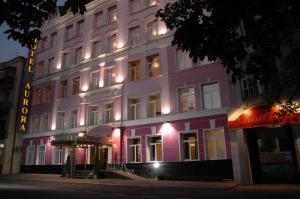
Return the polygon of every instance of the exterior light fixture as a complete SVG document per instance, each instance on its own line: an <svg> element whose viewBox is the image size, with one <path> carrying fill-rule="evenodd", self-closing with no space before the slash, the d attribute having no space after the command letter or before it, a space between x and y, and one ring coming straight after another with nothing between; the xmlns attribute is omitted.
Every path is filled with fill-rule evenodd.
<svg viewBox="0 0 300 199"><path fill-rule="evenodd" d="M79 132L78 135L78 137L82 138L83 136L84 138L85 133L81 132Z"/></svg>
<svg viewBox="0 0 300 199"><path fill-rule="evenodd" d="M157 169L161 166L160 165L158 162L155 162L153 165L154 168Z"/></svg>
<svg viewBox="0 0 300 199"><path fill-rule="evenodd" d="M101 62L99 65L99 66L104 67L105 66L105 62Z"/></svg>

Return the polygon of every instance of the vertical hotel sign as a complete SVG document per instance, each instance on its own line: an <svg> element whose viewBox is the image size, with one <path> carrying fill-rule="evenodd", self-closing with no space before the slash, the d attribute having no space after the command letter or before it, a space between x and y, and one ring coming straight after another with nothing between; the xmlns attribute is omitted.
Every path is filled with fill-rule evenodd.
<svg viewBox="0 0 300 199"><path fill-rule="evenodd" d="M19 106L18 115L19 119L17 120L18 122L17 129L18 127L18 132L22 134L26 133L28 130L29 114L30 104L32 92L32 84L34 59L36 51L37 45L37 39L35 39L33 47L29 50L29 55L27 60L27 64L25 66L23 70L22 79L20 90Z"/></svg>

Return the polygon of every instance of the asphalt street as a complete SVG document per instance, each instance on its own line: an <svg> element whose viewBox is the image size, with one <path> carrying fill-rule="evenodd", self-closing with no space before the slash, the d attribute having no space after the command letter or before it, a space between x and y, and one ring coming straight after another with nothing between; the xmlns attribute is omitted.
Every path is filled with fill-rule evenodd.
<svg viewBox="0 0 300 199"><path fill-rule="evenodd" d="M300 185L262 185L238 186L232 183L194 182L151 181L121 180L113 179L95 180L65 179L58 177L50 177L44 176L40 179L36 174L33 178L29 175L20 177L0 176L0 194L1 198L13 198L48 199L53 198L58 199L62 198L66 199L70 198L74 199L113 198L180 198L201 198L205 199L220 198L228 198L232 199L239 198L248 199L252 198L259 199L265 199L269 198L276 199L289 199L291 198L300 199Z"/></svg>

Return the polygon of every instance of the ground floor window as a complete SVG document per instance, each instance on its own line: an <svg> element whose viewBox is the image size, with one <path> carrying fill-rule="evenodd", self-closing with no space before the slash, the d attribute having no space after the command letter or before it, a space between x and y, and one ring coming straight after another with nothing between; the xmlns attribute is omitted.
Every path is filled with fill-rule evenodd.
<svg viewBox="0 0 300 199"><path fill-rule="evenodd" d="M224 159L226 158L225 139L224 130L222 129L216 129L212 130L206 130L205 133L205 140L206 158L208 160L220 159Z"/></svg>
<svg viewBox="0 0 300 199"><path fill-rule="evenodd" d="M39 145L38 148L38 154L37 158L38 156L38 162L37 160L38 165L44 165L45 163L45 145Z"/></svg>
<svg viewBox="0 0 300 199"><path fill-rule="evenodd" d="M154 137L150 137L148 138L149 142L148 140L148 145L149 151L150 161L162 161L162 141L161 136L152 136Z"/></svg>
<svg viewBox="0 0 300 199"><path fill-rule="evenodd" d="M194 160L198 159L198 147L197 134L195 133L182 133L181 136L182 149L183 159L186 160Z"/></svg>
<svg viewBox="0 0 300 199"><path fill-rule="evenodd" d="M128 141L128 162L141 162L141 139L139 138L129 138Z"/></svg>
<svg viewBox="0 0 300 199"><path fill-rule="evenodd" d="M35 150L35 146L31 145L32 146L27 146L27 159L26 164L29 165L34 165L34 160Z"/></svg>
<svg viewBox="0 0 300 199"><path fill-rule="evenodd" d="M54 164L62 164L62 162L63 150L61 146L55 146L54 149Z"/></svg>

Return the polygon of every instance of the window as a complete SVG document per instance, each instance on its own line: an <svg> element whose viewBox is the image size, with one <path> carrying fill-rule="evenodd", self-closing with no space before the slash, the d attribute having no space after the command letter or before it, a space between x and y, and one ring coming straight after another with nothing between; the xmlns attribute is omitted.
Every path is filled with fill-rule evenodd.
<svg viewBox="0 0 300 199"><path fill-rule="evenodd" d="M48 59L48 64L47 73L49 73L54 67L54 57L52 57Z"/></svg>
<svg viewBox="0 0 300 199"><path fill-rule="evenodd" d="M116 50L116 35L115 34L113 35L112 36L108 38L108 52L111 53Z"/></svg>
<svg viewBox="0 0 300 199"><path fill-rule="evenodd" d="M156 38L158 34L158 25L157 20L155 20L147 24L147 28L148 40L152 40Z"/></svg>
<svg viewBox="0 0 300 199"><path fill-rule="evenodd" d="M42 37L41 42L41 50L45 50L47 47L47 37Z"/></svg>
<svg viewBox="0 0 300 199"><path fill-rule="evenodd" d="M219 129L220 130L216 129L217 130L206 130L205 133L205 140L206 158L208 160L218 159L222 159L226 158L225 141L224 131Z"/></svg>
<svg viewBox="0 0 300 199"><path fill-rule="evenodd" d="M110 104L105 104L104 115L104 121L105 125L107 123L112 123L114 119L113 120L114 112L114 104L112 103L108 103Z"/></svg>
<svg viewBox="0 0 300 199"><path fill-rule="evenodd" d="M149 96L149 102L148 113L148 117L156 117L161 115L161 103L160 94L157 94Z"/></svg>
<svg viewBox="0 0 300 199"><path fill-rule="evenodd" d="M79 94L80 81L80 77L77 77L73 79L73 92L72 90L73 95L75 95Z"/></svg>
<svg viewBox="0 0 300 199"><path fill-rule="evenodd" d="M78 48L75 50L75 64L79 64L81 62L82 58L82 47Z"/></svg>
<svg viewBox="0 0 300 199"><path fill-rule="evenodd" d="M40 128L40 121L39 117L34 117L33 119L32 117L31 124L32 133L38 133Z"/></svg>
<svg viewBox="0 0 300 199"><path fill-rule="evenodd" d="M212 84L202 85L203 103L204 109L212 109L221 108L221 101L220 96L219 85L218 83L214 83Z"/></svg>
<svg viewBox="0 0 300 199"><path fill-rule="evenodd" d="M182 144L182 156L184 160L194 160L198 159L198 144L197 137L196 133L183 133L181 134Z"/></svg>
<svg viewBox="0 0 300 199"><path fill-rule="evenodd" d="M45 66L45 62L44 61L40 61L37 65L37 68L35 73L35 77L37 78L42 77L44 73L45 68L44 64Z"/></svg>
<svg viewBox="0 0 300 199"><path fill-rule="evenodd" d="M58 112L57 113L57 129L64 129L65 127L65 112L60 112L62 111Z"/></svg>
<svg viewBox="0 0 300 199"><path fill-rule="evenodd" d="M130 12L131 14L138 11L139 9L140 11L140 0L130 0Z"/></svg>
<svg viewBox="0 0 300 199"><path fill-rule="evenodd" d="M97 72L92 72L91 74L90 81L90 85L91 89L95 89L99 88L100 72L101 71L95 71Z"/></svg>
<svg viewBox="0 0 300 199"><path fill-rule="evenodd" d="M111 68L106 68L104 71L104 85L106 86L110 86L114 84L115 82L115 68L113 67Z"/></svg>
<svg viewBox="0 0 300 199"><path fill-rule="evenodd" d="M263 86L261 85L259 80L256 80L252 77L248 77L242 79L241 81L242 97L245 99L258 96L263 94L264 92Z"/></svg>
<svg viewBox="0 0 300 199"><path fill-rule="evenodd" d="M77 36L81 36L83 34L84 28L83 29L84 25L84 20L80 20L82 21L77 22Z"/></svg>
<svg viewBox="0 0 300 199"><path fill-rule="evenodd" d="M88 117L88 121L89 125L94 125L92 126L97 125L98 125L98 107L96 106L89 106L88 109L88 113L89 113Z"/></svg>
<svg viewBox="0 0 300 199"><path fill-rule="evenodd" d="M44 99L45 104L46 103L50 103L51 101L51 87L52 86L48 85L46 87L45 85Z"/></svg>
<svg viewBox="0 0 300 199"><path fill-rule="evenodd" d="M36 89L35 88L34 99L34 104L41 104L41 93L42 95L41 90L40 88Z"/></svg>
<svg viewBox="0 0 300 199"><path fill-rule="evenodd" d="M77 109L73 110L71 110L70 119L69 127L72 128L76 128L77 127L77 123L78 113Z"/></svg>
<svg viewBox="0 0 300 199"><path fill-rule="evenodd" d="M117 21L117 6L115 6L117 5L113 6L109 8L108 9L108 19L109 23L111 23Z"/></svg>
<svg viewBox="0 0 300 199"><path fill-rule="evenodd" d="M150 7L158 4L158 0L146 0L147 4L147 7Z"/></svg>
<svg viewBox="0 0 300 199"><path fill-rule="evenodd" d="M162 141L161 136L152 136L154 137L150 136L152 137L148 137L149 142L148 140L149 156L149 160L152 161L162 161Z"/></svg>
<svg viewBox="0 0 300 199"><path fill-rule="evenodd" d="M73 35L72 36L73 25L70 25L66 27L65 34L65 40L68 41L72 39Z"/></svg>
<svg viewBox="0 0 300 199"><path fill-rule="evenodd" d="M151 77L159 76L160 74L160 66L159 59L158 55L155 55L147 57L147 62L148 72L148 76Z"/></svg>
<svg viewBox="0 0 300 199"><path fill-rule="evenodd" d="M43 132L47 132L49 130L48 127L48 114L42 114L42 120L41 124L42 122L41 131Z"/></svg>
<svg viewBox="0 0 300 199"><path fill-rule="evenodd" d="M65 81L61 81L60 84L60 98L65 98L67 95L67 90L68 84L67 80L63 80Z"/></svg>
<svg viewBox="0 0 300 199"><path fill-rule="evenodd" d="M141 143L140 138L128 138L128 162L132 162L133 163L137 162L141 162Z"/></svg>
<svg viewBox="0 0 300 199"><path fill-rule="evenodd" d="M133 81L140 80L140 61L138 60L136 61L134 61L129 63L130 73L130 81Z"/></svg>
<svg viewBox="0 0 300 199"><path fill-rule="evenodd" d="M95 15L95 28L98 28L104 25L105 25L105 19L103 15L103 13L101 10L99 13L98 11Z"/></svg>
<svg viewBox="0 0 300 199"><path fill-rule="evenodd" d="M176 58L177 64L177 69L179 70L183 70L189 68L193 67L192 66L192 64L191 60L186 53L181 50L177 50L177 54Z"/></svg>
<svg viewBox="0 0 300 199"><path fill-rule="evenodd" d="M37 157L38 159L37 164L40 165L44 165L45 163L45 145L38 145L37 149L38 147L38 157Z"/></svg>
<svg viewBox="0 0 300 199"><path fill-rule="evenodd" d="M138 45L140 42L140 27L138 26L134 27L129 29L129 37L130 45L133 46Z"/></svg>
<svg viewBox="0 0 300 199"><path fill-rule="evenodd" d="M62 67L64 67L64 68L71 65L71 53L65 53L63 54Z"/></svg>
<svg viewBox="0 0 300 199"><path fill-rule="evenodd" d="M26 159L27 161L26 160L27 165L34 165L35 148L35 146L31 145L29 146L27 146L27 155Z"/></svg>
<svg viewBox="0 0 300 199"><path fill-rule="evenodd" d="M63 152L63 150L61 146L54 146L54 164L62 164Z"/></svg>
<svg viewBox="0 0 300 199"><path fill-rule="evenodd" d="M127 100L129 101L129 110L128 108L129 112L128 119L131 120L133 120L140 119L141 115L140 114L140 99L131 99Z"/></svg>
<svg viewBox="0 0 300 199"><path fill-rule="evenodd" d="M57 42L57 32L55 32L51 34L50 39L50 47L52 47L56 46Z"/></svg>
<svg viewBox="0 0 300 199"><path fill-rule="evenodd" d="M102 52L101 46L101 42L99 41L97 41L93 43L93 55L94 57L98 57Z"/></svg>
<svg viewBox="0 0 300 199"><path fill-rule="evenodd" d="M190 87L188 88L182 88L178 90L179 94L179 100L180 112L189 112L195 110L195 95L194 88Z"/></svg>

